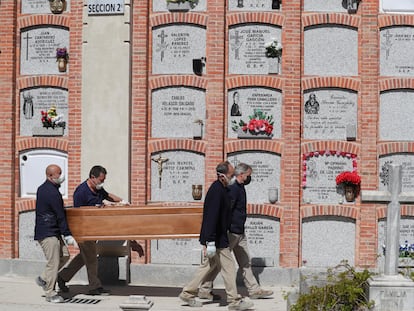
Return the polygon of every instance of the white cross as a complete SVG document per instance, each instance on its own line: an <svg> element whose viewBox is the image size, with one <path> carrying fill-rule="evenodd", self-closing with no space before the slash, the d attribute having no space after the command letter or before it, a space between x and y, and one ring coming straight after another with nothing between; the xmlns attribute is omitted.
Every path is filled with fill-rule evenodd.
<svg viewBox="0 0 414 311"><path fill-rule="evenodd" d="M388 184L388 191L361 190L361 201L382 202L387 203L388 201L386 227L386 240L385 263L384 274L389 276L398 275L399 240L400 232L400 203L405 203L414 202L414 192L401 192L402 187L401 178L401 165L397 164L388 164L389 177Z"/></svg>

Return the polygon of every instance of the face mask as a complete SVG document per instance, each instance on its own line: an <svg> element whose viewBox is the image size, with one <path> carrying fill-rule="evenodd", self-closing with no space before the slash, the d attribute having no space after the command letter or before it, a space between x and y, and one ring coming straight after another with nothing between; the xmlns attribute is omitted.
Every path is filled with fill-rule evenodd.
<svg viewBox="0 0 414 311"><path fill-rule="evenodd" d="M251 181L251 176L247 176L246 180L244 181L244 185L248 185Z"/></svg>
<svg viewBox="0 0 414 311"><path fill-rule="evenodd" d="M103 188L104 184L104 182L100 183L95 183L95 181L92 181L95 186L96 190L101 190Z"/></svg>
<svg viewBox="0 0 414 311"><path fill-rule="evenodd" d="M104 184L105 183L98 183L100 184L96 184L95 186L97 190L101 190L103 188Z"/></svg>
<svg viewBox="0 0 414 311"><path fill-rule="evenodd" d="M56 178L52 179L55 184L59 185L63 183L65 179L64 175L62 175L58 178Z"/></svg>
<svg viewBox="0 0 414 311"><path fill-rule="evenodd" d="M224 177L225 180L228 186L229 185L234 184L236 180L236 177L234 176L232 176L230 180L226 175L222 173L218 173L219 176Z"/></svg>

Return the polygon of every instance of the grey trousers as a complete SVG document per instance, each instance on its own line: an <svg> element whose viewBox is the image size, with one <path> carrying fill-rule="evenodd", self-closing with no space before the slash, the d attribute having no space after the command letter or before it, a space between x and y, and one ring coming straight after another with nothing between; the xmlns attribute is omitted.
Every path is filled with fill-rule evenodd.
<svg viewBox="0 0 414 311"><path fill-rule="evenodd" d="M248 248L247 238L245 234L237 234L228 232L229 242L229 247L233 252L239 267L242 271L243 280L246 287L248 289L249 295L261 289L252 271L251 266L251 261L249 253ZM213 287L213 282L217 276L219 272L216 268L214 271L212 271L201 285L199 291L210 293Z"/></svg>
<svg viewBox="0 0 414 311"><path fill-rule="evenodd" d="M85 264L89 283L90 288L95 289L103 286L102 285L98 277L98 267L96 245L96 241L86 241L78 244L80 251L70 262L59 274L60 277L66 282L68 282Z"/></svg>
<svg viewBox="0 0 414 311"><path fill-rule="evenodd" d="M43 239L38 242L42 248L47 262L46 266L40 277L46 282L46 288L45 293L46 297L51 297L57 295L55 288L58 272L66 263L69 259L70 255L67 247L63 241L61 237L48 237Z"/></svg>
<svg viewBox="0 0 414 311"><path fill-rule="evenodd" d="M227 296L227 301L230 303L241 299L241 296L237 293L236 278L236 270L233 257L229 248L225 248L221 249L217 249L216 255L212 258L204 258L192 280L183 288L182 295L186 298L194 298L198 293L199 286L214 275L220 272L222 276L224 283Z"/></svg>

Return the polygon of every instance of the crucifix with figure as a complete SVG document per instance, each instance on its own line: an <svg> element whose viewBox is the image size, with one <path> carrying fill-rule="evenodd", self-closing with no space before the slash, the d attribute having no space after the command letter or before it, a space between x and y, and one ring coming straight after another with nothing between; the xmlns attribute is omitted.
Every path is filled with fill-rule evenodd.
<svg viewBox="0 0 414 311"><path fill-rule="evenodd" d="M168 158L163 158L160 153L159 158L152 158L152 161L156 162L158 167L159 183L159 188L161 189L162 174L163 168L163 163L169 160Z"/></svg>
<svg viewBox="0 0 414 311"><path fill-rule="evenodd" d="M369 281L369 299L375 301L375 310L394 311L403 311L414 310L414 282L398 274L398 268L399 248L400 244L399 238L400 236L400 203L414 203L414 192L401 192L402 188L402 178L401 165L397 164L388 164L388 191L361 190L361 201L368 202L388 203L387 211L386 230L386 239L385 260L384 275L375 277Z"/></svg>

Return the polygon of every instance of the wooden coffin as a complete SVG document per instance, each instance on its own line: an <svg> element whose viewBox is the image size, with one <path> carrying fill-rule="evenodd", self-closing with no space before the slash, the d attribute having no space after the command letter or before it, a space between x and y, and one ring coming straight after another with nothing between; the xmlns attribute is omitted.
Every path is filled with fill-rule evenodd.
<svg viewBox="0 0 414 311"><path fill-rule="evenodd" d="M90 240L127 240L146 239L177 238L198 238L200 231L202 219L202 207L140 206L130 206L114 207L90 207L70 208L66 209L67 219L72 234L77 241Z"/></svg>

